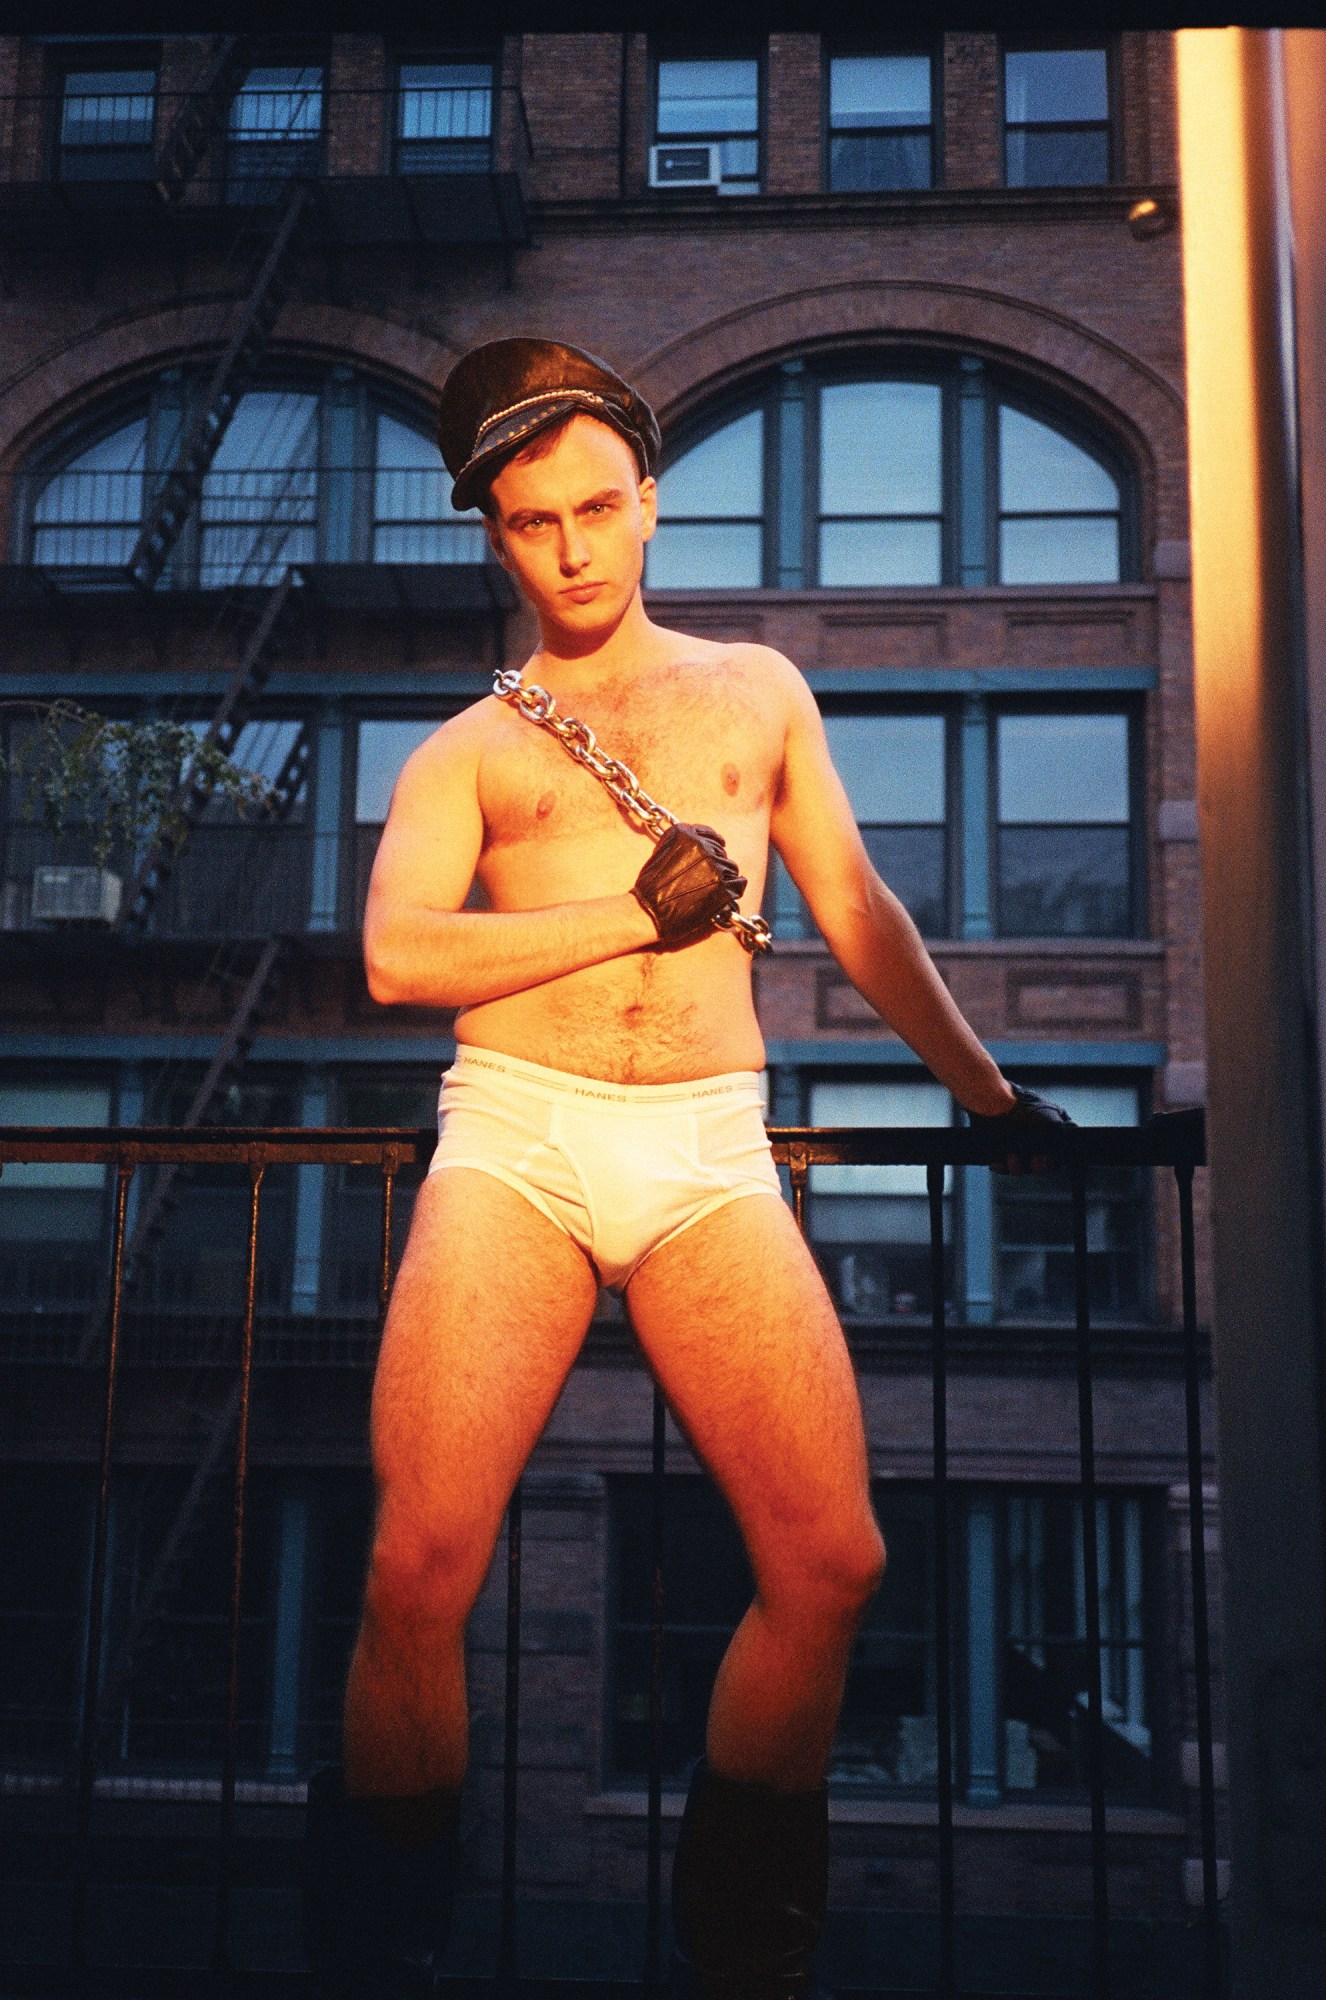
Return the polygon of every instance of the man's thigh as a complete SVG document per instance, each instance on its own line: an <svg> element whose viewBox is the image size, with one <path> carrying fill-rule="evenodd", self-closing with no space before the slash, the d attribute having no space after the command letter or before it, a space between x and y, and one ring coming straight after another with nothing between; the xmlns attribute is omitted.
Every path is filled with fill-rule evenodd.
<svg viewBox="0 0 1326 2000"><path fill-rule="evenodd" d="M406 1248L391 1298L373 1389L371 1431L374 1467L382 1506L446 1536L496 1532L513 1486L545 1424L586 1333L597 1295L597 1280L584 1254L552 1222L509 1186L479 1171L458 1167L430 1175L419 1190Z"/></svg>
<svg viewBox="0 0 1326 2000"><path fill-rule="evenodd" d="M759 1580L771 1579L808 1539L818 1545L860 1542L871 1530L868 1463L858 1389L842 1330L818 1269L784 1201L754 1195L728 1204L660 1248L637 1270L626 1295L638 1337L678 1422L734 1509Z"/></svg>

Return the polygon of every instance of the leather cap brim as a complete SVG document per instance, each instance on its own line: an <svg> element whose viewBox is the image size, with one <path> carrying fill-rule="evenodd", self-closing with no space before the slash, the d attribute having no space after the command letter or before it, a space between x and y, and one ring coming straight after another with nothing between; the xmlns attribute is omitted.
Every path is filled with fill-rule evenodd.
<svg viewBox="0 0 1326 2000"><path fill-rule="evenodd" d="M586 389L566 388L536 397L485 427L481 442L456 476L452 493L452 507L461 512L478 505L488 482L495 476L502 464L539 433L575 414L586 413L613 427L632 447L642 478L648 476L649 461L643 441L624 411L607 398Z"/></svg>

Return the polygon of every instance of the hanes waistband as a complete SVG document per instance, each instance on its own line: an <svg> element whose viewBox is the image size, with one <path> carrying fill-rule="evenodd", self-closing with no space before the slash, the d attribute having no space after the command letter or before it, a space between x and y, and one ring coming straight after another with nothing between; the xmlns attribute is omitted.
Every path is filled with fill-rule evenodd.
<svg viewBox="0 0 1326 2000"><path fill-rule="evenodd" d="M526 1086L549 1093L588 1099L638 1110L693 1102L697 1100L759 1093L759 1073L752 1070L725 1073L684 1081L659 1084L621 1084L558 1070L498 1051L460 1044L452 1068L444 1073L443 1082L453 1077L461 1080L469 1072L490 1072Z"/></svg>

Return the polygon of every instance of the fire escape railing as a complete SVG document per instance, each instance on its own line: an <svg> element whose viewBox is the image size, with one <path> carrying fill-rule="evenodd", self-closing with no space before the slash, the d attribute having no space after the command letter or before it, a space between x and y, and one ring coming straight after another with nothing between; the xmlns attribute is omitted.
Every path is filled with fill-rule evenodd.
<svg viewBox="0 0 1326 2000"><path fill-rule="evenodd" d="M385 1316L392 1274L393 1209L400 1173L425 1165L435 1137L431 1131L232 1129L223 1131L19 1129L0 1130L0 1162L98 1163L114 1170L114 1206L101 1404L100 1461L83 1674L75 1794L75 1859L69 1961L83 1993L129 1991L111 1970L87 1963L90 1830L103 1680L110 1483L122 1345L130 1188L136 1173L155 1168L174 1176L187 1165L228 1165L248 1171L249 1194L239 1363L226 1413L234 1444L228 1675L220 1797L214 1968L227 1972L235 1860L240 1618L262 1192L268 1169L303 1163L374 1168L381 1177L378 1312ZM1087 1174L1100 1166L1173 1171L1178 1199L1184 1399L1198 1761L1202 1898L1201 2000L1222 2000L1225 1990L1218 1895L1209 1619L1204 1524L1204 1477L1193 1207L1194 1173L1205 1161L1204 1122L1199 1112L1162 1115L1143 1128L1070 1129L1036 1140L1067 1177L1071 1188L1082 1577L1086 1620L1088 1776L1090 1807L1091 1949L1082 1992L1092 2000L1108 2000L1112 1991L1095 1430L1087 1222ZM990 1141L972 1129L774 1129L770 1133L776 1159L788 1172L793 1210L802 1228L810 1169L824 1165L919 1164L926 1174L932 1282L930 1357L933 1391L934 1594L936 1604L938 1951L932 1990L939 2000L956 2000L952 1620L949 1542L948 1337L944 1260L944 1186L947 1167L990 1162ZM641 1990L657 1990L662 1952L663 1538L666 1502L664 1401L655 1386L652 1431L651 1604L646 1934ZM517 1976L516 1925L522 1486L517 1483L508 1517L503 1826L498 1945L493 1991L511 1990Z"/></svg>

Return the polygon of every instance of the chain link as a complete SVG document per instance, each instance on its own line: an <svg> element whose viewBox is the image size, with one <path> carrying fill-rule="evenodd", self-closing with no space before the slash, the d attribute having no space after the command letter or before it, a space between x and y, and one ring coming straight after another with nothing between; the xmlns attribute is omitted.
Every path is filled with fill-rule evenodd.
<svg viewBox="0 0 1326 2000"><path fill-rule="evenodd" d="M538 684L522 684L519 668L496 673L492 689L495 697L513 707L527 720L555 735L568 754L603 785L631 823L657 843L677 821L677 816L649 796L628 766L601 749L590 726L573 717L559 715L552 695ZM751 955L771 949L772 935L763 917L742 915L734 904L713 919L715 927L731 932Z"/></svg>

